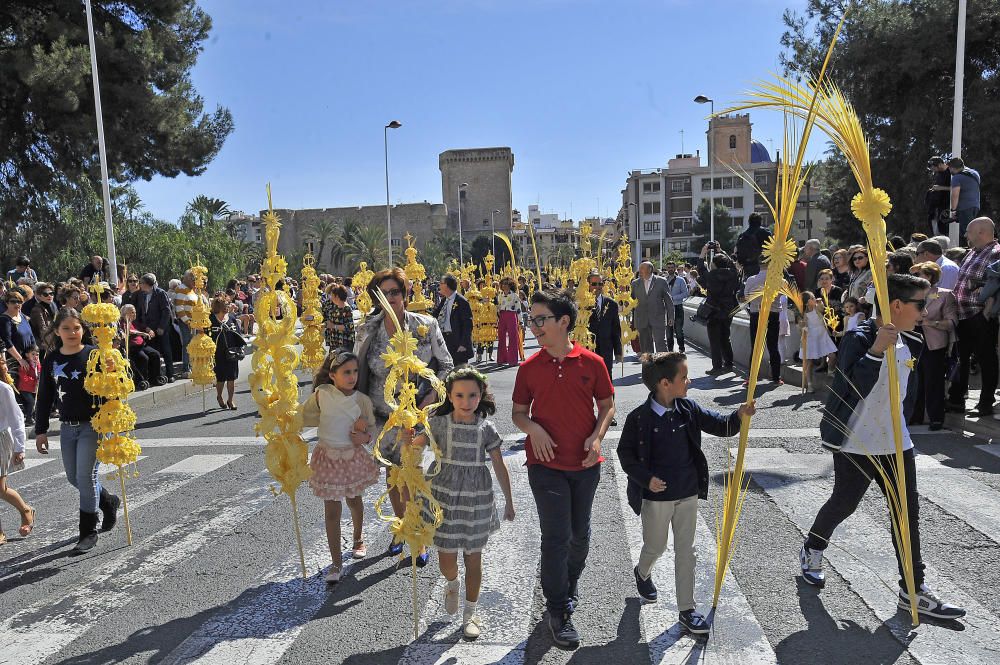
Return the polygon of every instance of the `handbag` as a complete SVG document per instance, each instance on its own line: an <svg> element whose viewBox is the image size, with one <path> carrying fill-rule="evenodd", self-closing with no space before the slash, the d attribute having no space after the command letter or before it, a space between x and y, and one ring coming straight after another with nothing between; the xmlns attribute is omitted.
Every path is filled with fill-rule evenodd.
<svg viewBox="0 0 1000 665"><path fill-rule="evenodd" d="M246 355L245 353L246 339L237 331L229 327L223 326L220 333L225 343L225 348L224 352L227 360L236 361L244 359Z"/></svg>
<svg viewBox="0 0 1000 665"><path fill-rule="evenodd" d="M694 315L690 316L691 321L704 325L708 323L710 319L714 317L718 309L714 304L711 304L707 299L700 303Z"/></svg>

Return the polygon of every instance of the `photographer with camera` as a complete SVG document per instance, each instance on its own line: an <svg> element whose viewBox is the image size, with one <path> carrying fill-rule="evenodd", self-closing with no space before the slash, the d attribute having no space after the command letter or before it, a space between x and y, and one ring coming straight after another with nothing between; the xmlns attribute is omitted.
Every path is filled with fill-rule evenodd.
<svg viewBox="0 0 1000 665"><path fill-rule="evenodd" d="M732 260L722 251L718 241L708 242L702 249L698 261L698 284L707 291L705 316L712 364L709 374L719 374L732 369L734 361L731 340L731 327L734 313L738 305L737 294L740 289L740 280ZM714 254L710 271L706 264L706 258L710 249Z"/></svg>
<svg viewBox="0 0 1000 665"><path fill-rule="evenodd" d="M927 225L931 230L929 234L948 235L948 226L951 221L950 217L949 194L951 187L951 175L948 164L942 157L934 156L928 160L927 166L930 173L931 185L925 195L925 203L927 207Z"/></svg>

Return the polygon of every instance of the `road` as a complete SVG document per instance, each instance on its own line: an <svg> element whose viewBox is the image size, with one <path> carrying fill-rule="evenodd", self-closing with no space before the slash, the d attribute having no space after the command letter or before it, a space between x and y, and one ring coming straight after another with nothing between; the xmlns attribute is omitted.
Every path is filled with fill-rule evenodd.
<svg viewBox="0 0 1000 665"><path fill-rule="evenodd" d="M263 441L253 438L254 410L245 382L239 386L238 411L202 410L200 396L142 410L138 432L143 448L138 477L127 480L135 544L127 547L123 527L103 536L93 555L67 558L76 533L76 492L66 483L56 449L46 459L31 450L27 469L10 480L38 510L37 528L28 540L17 538L17 514L4 503L0 513L11 542L0 548L0 663L288 663L408 664L577 663L824 663L1000 663L1000 599L997 562L1000 553L1000 456L982 440L916 428L923 545L929 584L943 596L970 609L962 624L925 623L911 631L907 615L895 607L895 568L882 498L872 489L856 515L843 525L827 558L828 584L821 592L800 582L797 558L803 534L831 486L831 457L818 446L819 402L789 386L762 385L748 456L751 484L740 522L738 547L708 641L680 634L674 608L672 552L668 551L654 571L661 598L656 605L641 605L631 575L641 542L639 522L624 502L625 479L614 454L623 417L646 398L633 361L614 372L619 425L609 435L594 512L591 552L581 583L582 602L573 619L583 639L578 651L555 648L542 619L543 602L538 579L538 523L523 464L524 452L509 416L514 369L489 373L500 409L495 421L506 440L505 455L512 472L517 518L492 539L487 552L480 612L487 625L478 643L462 641L459 624L441 610L442 583L434 557L417 578L420 638L413 641L411 575L384 554L390 533L371 508L381 488L371 488L366 497L365 531L371 555L348 566L343 582L329 589L321 578L328 561L320 502L305 487L298 493L309 578L300 579L288 497L274 497L264 466ZM722 496L721 482L735 439L705 438L704 445L713 474L709 500L701 502L698 541L697 597L702 611L709 609L714 571L715 522ZM710 363L700 352L690 352L692 399L725 412L744 399L738 375L703 376Z"/></svg>

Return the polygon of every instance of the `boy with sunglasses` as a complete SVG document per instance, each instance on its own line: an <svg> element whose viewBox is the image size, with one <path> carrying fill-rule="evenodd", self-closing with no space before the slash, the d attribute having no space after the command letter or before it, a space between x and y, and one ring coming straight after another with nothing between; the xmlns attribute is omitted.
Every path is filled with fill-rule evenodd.
<svg viewBox="0 0 1000 665"><path fill-rule="evenodd" d="M917 397L916 363L922 346L922 337L912 332L922 318L930 285L927 280L908 274L891 274L887 276L888 306L893 325L884 325L879 306L877 317L863 322L845 335L840 347L840 357L820 426L822 446L834 452L834 485L832 494L820 510L800 551L800 563L804 581L819 588L826 585L822 565L823 554L835 529L855 511L873 480L888 498L882 474L893 480L896 475L895 447L891 417L892 407L900 411L906 496L899 499L907 502L910 545L919 614L939 619L958 619L965 615L964 609L943 602L924 583L924 565L921 558L918 499L913 445L906 427ZM900 395L904 396L901 405L889 403L889 379L886 350L894 346ZM900 576L897 602L900 608L909 609L909 597L905 585L900 547L893 529L893 540Z"/></svg>
<svg viewBox="0 0 1000 665"><path fill-rule="evenodd" d="M569 339L578 314L575 302L568 291L541 291L533 294L528 322L541 349L520 366L515 380L512 415L514 425L529 436L525 445L529 482L538 512L541 535L540 575L548 616L548 626L556 644L563 647L577 648L580 638L570 618L579 601L577 586L589 552L591 509L600 478L601 444L615 413L613 387L603 359Z"/></svg>

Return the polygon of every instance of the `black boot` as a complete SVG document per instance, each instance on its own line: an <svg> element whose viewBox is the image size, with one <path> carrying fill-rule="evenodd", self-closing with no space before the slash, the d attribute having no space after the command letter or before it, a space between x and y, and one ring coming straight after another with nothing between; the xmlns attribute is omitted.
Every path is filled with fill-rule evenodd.
<svg viewBox="0 0 1000 665"><path fill-rule="evenodd" d="M91 513L80 511L80 537L78 542L71 552L72 555L77 555L85 553L96 547L98 540L98 533L97 528L99 516L97 512Z"/></svg>
<svg viewBox="0 0 1000 665"><path fill-rule="evenodd" d="M103 519L101 523L101 532L107 532L115 527L117 520L117 511L121 504L121 500L118 496L111 494L102 486L99 497L99 504L100 510L103 514Z"/></svg>

